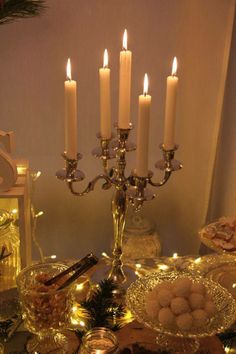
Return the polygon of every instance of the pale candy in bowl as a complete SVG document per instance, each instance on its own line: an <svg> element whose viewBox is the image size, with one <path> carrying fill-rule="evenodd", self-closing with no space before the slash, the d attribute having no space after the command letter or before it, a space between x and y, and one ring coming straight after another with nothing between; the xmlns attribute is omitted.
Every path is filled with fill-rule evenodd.
<svg viewBox="0 0 236 354"><path fill-rule="evenodd" d="M150 274L145 277L139 279L131 285L127 292L127 304L136 319L159 332L176 336L185 336L195 338L215 334L230 326L235 321L236 304L233 298L224 288L213 282L198 276L194 277L186 273L168 272Z"/></svg>

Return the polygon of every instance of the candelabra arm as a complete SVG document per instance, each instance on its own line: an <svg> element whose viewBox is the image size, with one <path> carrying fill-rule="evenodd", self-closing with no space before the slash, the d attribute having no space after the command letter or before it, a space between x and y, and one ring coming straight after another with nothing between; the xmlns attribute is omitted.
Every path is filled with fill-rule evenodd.
<svg viewBox="0 0 236 354"><path fill-rule="evenodd" d="M153 186L156 187L160 187L164 185L169 179L171 175L172 171L168 170L166 170L164 176L162 180L158 182L153 182L151 178L149 180L148 178L148 183Z"/></svg>
<svg viewBox="0 0 236 354"><path fill-rule="evenodd" d="M148 180L148 183L151 185L155 187L159 187L164 185L169 179L172 173L173 172L181 169L182 168L182 164L178 161L174 159L175 152L179 146L175 145L172 149L166 150L165 149L163 143L162 145L161 143L160 148L162 150L163 156L162 160L157 161L156 165L156 168L164 172L164 176L162 180L160 182L156 182L156 183L151 180L151 176Z"/></svg>
<svg viewBox="0 0 236 354"><path fill-rule="evenodd" d="M104 179L105 181L106 182L102 185L102 189L106 190L110 188L112 185L111 179L107 176L102 174L96 177L91 181L88 184L84 191L80 192L75 191L73 185L73 181L71 181L67 182L68 187L73 195L79 196L83 196L94 190L96 184L100 179Z"/></svg>

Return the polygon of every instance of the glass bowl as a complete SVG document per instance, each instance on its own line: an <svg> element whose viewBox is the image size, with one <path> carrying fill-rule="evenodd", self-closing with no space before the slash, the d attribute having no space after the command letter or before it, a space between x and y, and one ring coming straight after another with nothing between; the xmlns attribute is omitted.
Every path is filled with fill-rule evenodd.
<svg viewBox="0 0 236 354"><path fill-rule="evenodd" d="M191 353L195 351L199 344L198 339L202 337L211 336L223 331L229 327L234 323L236 316L236 302L228 291L213 281L197 276L193 276L188 273L182 272L165 272L159 273L155 272L137 280L128 288L126 298L127 305L135 318L146 326L158 332L157 338L158 344L167 348L180 347L183 353ZM204 284L208 294L210 295L216 307L216 312L204 326L198 328L194 327L187 331L181 330L176 327L170 328L163 327L158 320L149 318L145 309L145 300L147 293L153 289L158 284L164 281L174 282L174 279L187 277L193 281L200 281Z"/></svg>
<svg viewBox="0 0 236 354"><path fill-rule="evenodd" d="M67 338L63 331L68 327L72 310L73 300L73 286L69 286L59 290L52 286L46 287L43 283L38 281L39 277L47 277L45 280L53 277L64 270L68 268L64 263L52 263L41 263L30 266L21 271L17 278L17 283L21 306L23 319L24 319L26 328L32 333L36 335L27 344L27 349L31 354L32 350L42 353L47 353L48 350L62 349L68 345Z"/></svg>

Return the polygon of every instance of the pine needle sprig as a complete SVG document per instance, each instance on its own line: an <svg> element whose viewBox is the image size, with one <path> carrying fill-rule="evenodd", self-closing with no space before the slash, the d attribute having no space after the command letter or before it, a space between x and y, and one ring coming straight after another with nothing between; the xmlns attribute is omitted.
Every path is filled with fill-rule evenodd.
<svg viewBox="0 0 236 354"><path fill-rule="evenodd" d="M7 24L8 24L12 22L21 18L28 18L40 15L45 8L46 8L44 0L0 0L0 25Z"/></svg>
<svg viewBox="0 0 236 354"><path fill-rule="evenodd" d="M116 302L114 298L114 291L117 290L117 285L112 281L107 279L100 282L98 287L95 288L92 292L89 299L81 303L81 307L84 308L89 315L89 320L86 327L86 330L96 327L105 327L109 328L113 330L118 330L121 326L122 321L120 321L125 313L125 309L123 305Z"/></svg>

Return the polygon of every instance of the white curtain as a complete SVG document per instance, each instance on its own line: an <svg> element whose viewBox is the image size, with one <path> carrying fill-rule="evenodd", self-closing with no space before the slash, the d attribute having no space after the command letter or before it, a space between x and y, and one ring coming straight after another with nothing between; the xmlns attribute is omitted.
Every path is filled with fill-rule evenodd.
<svg viewBox="0 0 236 354"><path fill-rule="evenodd" d="M212 194L209 206L208 217L208 222L212 221L221 216L226 215L236 215L236 133L236 58L236 20L234 20L233 34L232 38L229 62L228 70L225 93L221 126L220 130L215 169L214 180L212 186Z"/></svg>
<svg viewBox="0 0 236 354"><path fill-rule="evenodd" d="M0 114L1 130L15 130L17 146L16 152L19 157L29 159L32 170L42 170L42 176L35 187L34 203L37 209L45 212L39 223L37 233L46 254L56 254L60 257L77 257L91 250L99 254L102 250L109 250L112 240L112 223L110 211L110 202L112 191L102 192L100 188L83 198L74 198L63 183L55 179L55 171L63 165L60 155L64 147L64 127L63 123L65 66L67 57L71 57L73 76L78 82L78 149L84 156L79 166L86 174L86 181L83 185L101 171L101 163L89 155L92 148L97 145L96 134L99 129L99 92L98 69L102 64L102 55L105 48L109 50L112 81L112 110L114 123L117 118L119 55L123 30L127 28L129 37L128 44L133 53L132 90L132 120L135 127L130 139L136 141L138 95L142 92L142 82L145 71L149 74L152 103L149 165L153 171L155 162L162 157L158 147L163 138L166 77L170 74L172 59L177 56L179 63L179 85L176 128L176 142L180 144L176 156L184 165L183 170L174 173L169 182L157 191L158 197L145 205L145 213L156 221L163 245L163 254L177 252L181 254L197 252L199 245L197 232L205 222L209 203L221 117L233 22L235 4L234 0L99 0L78 1L48 0L48 8L43 16L0 27L0 41L1 45L0 66L1 87L0 94ZM135 164L135 153L129 153L127 176ZM161 177L155 169L155 180Z"/></svg>

